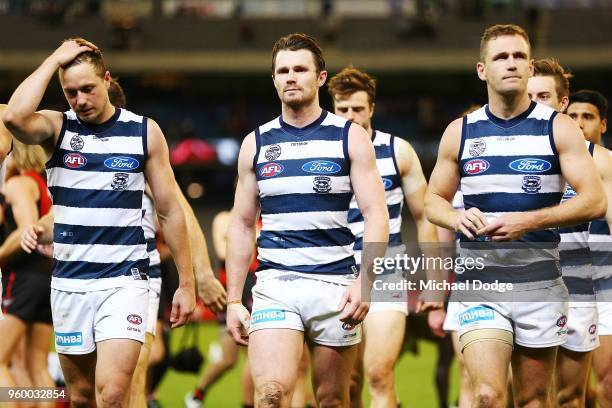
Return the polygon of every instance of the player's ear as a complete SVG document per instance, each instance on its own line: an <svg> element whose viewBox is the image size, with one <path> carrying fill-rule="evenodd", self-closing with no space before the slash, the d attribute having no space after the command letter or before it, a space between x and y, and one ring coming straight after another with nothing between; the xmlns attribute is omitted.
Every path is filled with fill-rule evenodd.
<svg viewBox="0 0 612 408"><path fill-rule="evenodd" d="M565 113L567 108L569 104L569 97L567 96L563 96L561 99L561 101L560 112Z"/></svg>
<svg viewBox="0 0 612 408"><path fill-rule="evenodd" d="M602 134L606 133L607 129L607 119L602 119L601 124L601 134Z"/></svg>
<svg viewBox="0 0 612 408"><path fill-rule="evenodd" d="M323 86L325 84L327 77L328 74L327 71L323 70L319 72L317 82L319 87Z"/></svg>
<svg viewBox="0 0 612 408"><path fill-rule="evenodd" d="M534 59L530 59L529 62L529 76L532 77L534 76Z"/></svg>
<svg viewBox="0 0 612 408"><path fill-rule="evenodd" d="M372 104L371 102L370 114L369 116L371 119L374 113L375 105L374 101Z"/></svg>
<svg viewBox="0 0 612 408"><path fill-rule="evenodd" d="M483 81L486 81L487 77L486 79L485 67L484 63L483 63L479 61L476 65L476 69L478 77Z"/></svg>

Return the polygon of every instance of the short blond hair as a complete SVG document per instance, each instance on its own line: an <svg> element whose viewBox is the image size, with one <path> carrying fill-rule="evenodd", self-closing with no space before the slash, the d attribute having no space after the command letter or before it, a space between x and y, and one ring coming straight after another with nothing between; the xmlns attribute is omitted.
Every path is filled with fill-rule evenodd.
<svg viewBox="0 0 612 408"><path fill-rule="evenodd" d="M570 89L570 85L569 81L573 76L570 72L565 70L555 58L545 58L534 61L534 76L550 76L554 78L556 85L556 92L559 98L566 96L569 97Z"/></svg>
<svg viewBox="0 0 612 408"><path fill-rule="evenodd" d="M525 30L521 27L517 25L511 24L497 24L486 29L481 37L480 46L480 61L484 63L486 55L486 47L488 42L499 37L504 36L514 36L514 35L522 37L526 42L530 50L531 47L528 35Z"/></svg>
<svg viewBox="0 0 612 408"><path fill-rule="evenodd" d="M33 170L31 171L41 172L45 167L46 158L45 153L42 147L38 145L26 145L22 143L15 138L13 138L13 148L11 154L12 160L15 167L18 171L26 171Z"/></svg>

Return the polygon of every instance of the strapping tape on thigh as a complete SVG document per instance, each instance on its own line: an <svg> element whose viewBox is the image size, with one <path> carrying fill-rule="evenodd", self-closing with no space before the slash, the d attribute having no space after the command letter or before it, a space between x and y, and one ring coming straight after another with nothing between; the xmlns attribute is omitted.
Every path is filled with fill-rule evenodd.
<svg viewBox="0 0 612 408"><path fill-rule="evenodd" d="M495 341L508 344L513 347L513 333L509 331L501 329L491 328L483 328L469 331L460 336L460 342L462 347L462 351L467 347L472 344L477 342L488 341Z"/></svg>

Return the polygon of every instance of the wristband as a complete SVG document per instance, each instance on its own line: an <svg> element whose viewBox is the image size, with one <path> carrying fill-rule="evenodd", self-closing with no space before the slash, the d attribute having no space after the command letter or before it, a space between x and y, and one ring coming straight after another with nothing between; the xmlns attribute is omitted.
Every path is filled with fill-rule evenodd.
<svg viewBox="0 0 612 408"><path fill-rule="evenodd" d="M242 304L242 300L232 300L234 301L229 301L228 300L227 305L236 304Z"/></svg>

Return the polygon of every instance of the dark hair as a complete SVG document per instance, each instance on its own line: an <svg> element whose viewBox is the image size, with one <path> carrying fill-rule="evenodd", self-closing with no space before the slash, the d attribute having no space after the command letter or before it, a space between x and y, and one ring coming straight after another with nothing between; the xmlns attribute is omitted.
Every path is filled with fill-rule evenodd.
<svg viewBox="0 0 612 408"><path fill-rule="evenodd" d="M277 53L282 50L297 51L303 49L309 50L312 53L317 72L318 73L325 70L325 59L324 61L322 50L316 42L314 38L306 34L300 33L293 33L278 39L275 43L272 50L272 70L273 76L275 69L275 61Z"/></svg>
<svg viewBox="0 0 612 408"><path fill-rule="evenodd" d="M352 66L348 66L331 78L328 84L328 92L334 99L336 94L342 97L346 97L358 91L366 91L370 105L374 103L376 92L376 80L366 73L357 69Z"/></svg>
<svg viewBox="0 0 612 408"><path fill-rule="evenodd" d="M86 51L80 54L73 60L60 68L67 69L73 66L81 64L86 62L92 65L96 74L98 76L103 78L107 70L106 66L103 59L101 51L98 49L90 51ZM80 45L86 45L86 40L79 38L71 38L64 41L64 42L73 41L77 42Z"/></svg>
<svg viewBox="0 0 612 408"><path fill-rule="evenodd" d="M517 25L511 24L497 24L486 29L481 37L480 46L480 61L483 62L485 61L485 54L486 46L490 40L492 40L502 36L512 36L516 35L522 37L526 41L528 46L531 47L528 35L523 28Z"/></svg>
<svg viewBox="0 0 612 408"><path fill-rule="evenodd" d="M114 77L111 80L110 86L108 90L109 99L112 105L116 107L122 108L126 108L126 97L122 87Z"/></svg>
<svg viewBox="0 0 612 408"><path fill-rule="evenodd" d="M556 92L559 98L566 96L569 96L569 87L570 89L569 79L574 76L563 68L556 59L550 58L545 58L534 61L534 76L551 76L554 78L556 85Z"/></svg>
<svg viewBox="0 0 612 408"><path fill-rule="evenodd" d="M608 100L600 93L596 91L590 90L580 90L570 95L569 106L573 103L588 103L594 105L598 109L599 115L602 120L607 119L608 107Z"/></svg>

